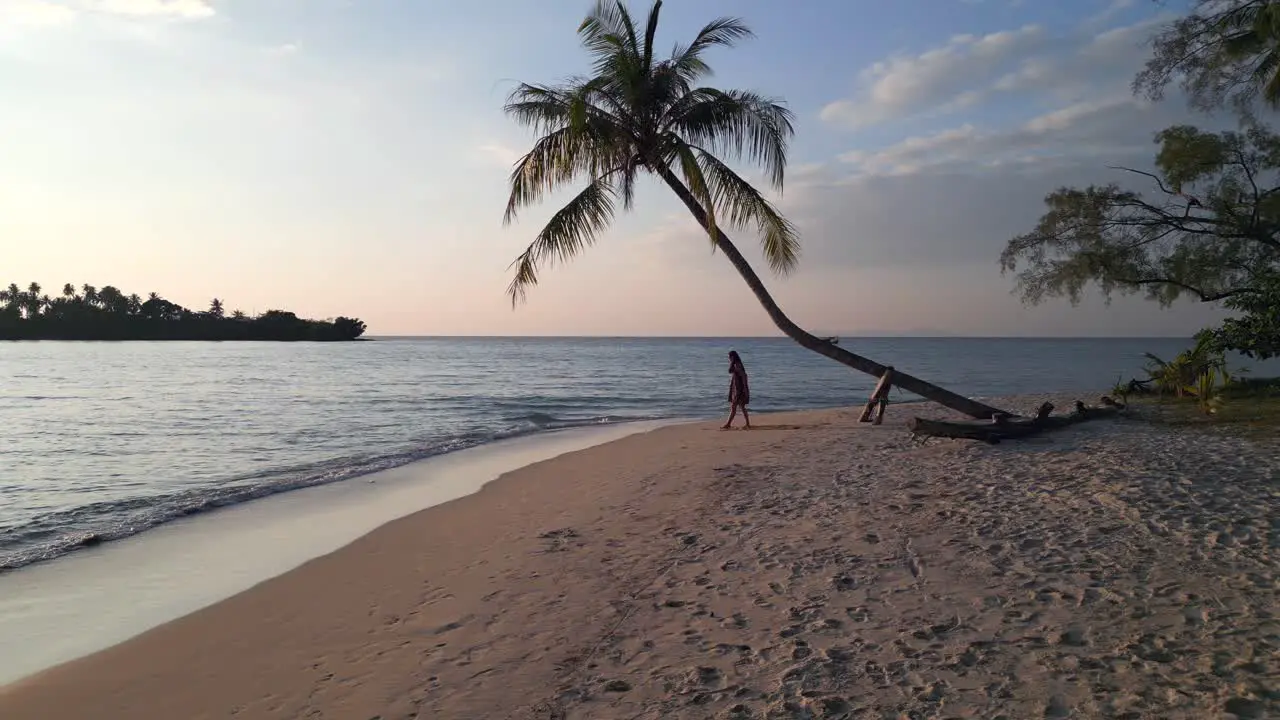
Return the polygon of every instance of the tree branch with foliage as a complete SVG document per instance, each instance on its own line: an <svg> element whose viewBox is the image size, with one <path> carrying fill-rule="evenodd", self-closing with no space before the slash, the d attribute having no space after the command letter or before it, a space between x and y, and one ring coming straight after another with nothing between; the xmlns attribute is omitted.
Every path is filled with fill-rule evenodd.
<svg viewBox="0 0 1280 720"><path fill-rule="evenodd" d="M1141 293L1165 306L1185 296L1204 302L1217 302L1257 292L1280 271L1280 137L1251 120L1238 132L1209 133L1190 126L1175 126L1157 133L1156 173L1118 167L1150 186L1145 194L1114 184L1057 190L1044 199L1048 209L1032 231L1011 239L1000 258L1003 273L1016 273L1016 291L1028 305L1061 296L1077 304L1088 287L1096 286L1108 300L1115 294Z"/></svg>
<svg viewBox="0 0 1280 720"><path fill-rule="evenodd" d="M1233 296L1224 302L1224 306L1236 314L1224 321L1220 327L1205 331L1201 336L1211 339L1218 348L1236 351L1248 357L1263 360L1280 356L1280 277L1273 275L1260 280L1254 291Z"/></svg>
<svg viewBox="0 0 1280 720"><path fill-rule="evenodd" d="M1169 85L1177 84L1185 91L1193 107L1212 110L1229 103L1245 109L1260 98L1271 107L1280 107L1280 3L1273 0L1196 0L1189 14L1165 25L1152 39L1153 54L1133 82L1134 92L1157 100L1162 98Z"/></svg>

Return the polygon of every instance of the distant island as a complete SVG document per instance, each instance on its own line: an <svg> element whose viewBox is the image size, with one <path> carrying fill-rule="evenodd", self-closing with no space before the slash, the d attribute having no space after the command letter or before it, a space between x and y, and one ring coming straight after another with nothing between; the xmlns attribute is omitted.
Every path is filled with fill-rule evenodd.
<svg viewBox="0 0 1280 720"><path fill-rule="evenodd" d="M42 293L41 285L32 282L25 291L14 283L0 290L0 340L190 340L213 341L349 341L360 338L367 326L359 319L340 317L330 320L308 320L283 310L270 310L254 317L237 310L226 314L222 301L215 297L206 311L193 311L165 299L153 292L145 300L136 294L127 295L111 285L98 289L86 284L79 291L71 284L65 285L57 298Z"/></svg>

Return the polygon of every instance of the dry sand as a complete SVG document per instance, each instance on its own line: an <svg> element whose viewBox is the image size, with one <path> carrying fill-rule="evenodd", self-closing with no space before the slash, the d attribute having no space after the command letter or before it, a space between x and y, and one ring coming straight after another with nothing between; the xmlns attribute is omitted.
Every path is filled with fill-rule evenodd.
<svg viewBox="0 0 1280 720"><path fill-rule="evenodd" d="M234 597L112 648L0 690L0 716L8 720L80 718L322 718L340 720L431 718L1261 718L1280 714L1276 552L1280 549L1276 450L1243 439L1162 428L1135 421L1086 423L1043 439L991 446L949 441L914 444L901 424L911 409L897 407L883 427L859 426L853 410L763 416L753 432L717 432L712 423L669 427L534 465L504 477L475 495L395 521L343 549Z"/></svg>

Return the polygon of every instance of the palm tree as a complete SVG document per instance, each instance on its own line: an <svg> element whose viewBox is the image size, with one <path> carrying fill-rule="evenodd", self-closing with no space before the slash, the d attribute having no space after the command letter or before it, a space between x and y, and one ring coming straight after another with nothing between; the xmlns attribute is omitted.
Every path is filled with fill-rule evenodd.
<svg viewBox="0 0 1280 720"><path fill-rule="evenodd" d="M6 304L6 308L12 309L20 306L22 302L24 294L16 283L11 283L8 287L0 292L0 300Z"/></svg>
<svg viewBox="0 0 1280 720"><path fill-rule="evenodd" d="M1223 34L1222 54L1224 61L1239 63L1245 75L1243 79L1250 87L1260 91L1267 104L1273 108L1280 106L1280 2L1259 2L1255 0L1223 13L1218 22L1218 31Z"/></svg>
<svg viewBox="0 0 1280 720"><path fill-rule="evenodd" d="M40 295L42 288L39 283L33 281L29 285L24 298L28 319L33 318L39 315L42 304L41 295Z"/></svg>
<svg viewBox="0 0 1280 720"><path fill-rule="evenodd" d="M215 318L222 318L224 315L224 309L222 301L215 297L210 304L210 308L208 312L208 316Z"/></svg>
<svg viewBox="0 0 1280 720"><path fill-rule="evenodd" d="M86 283L82 287L84 301L88 305L92 307L97 305L99 300L97 291L95 287Z"/></svg>
<svg viewBox="0 0 1280 720"><path fill-rule="evenodd" d="M888 368L804 331L784 314L746 259L723 231L724 224L739 230L752 225L760 234L764 256L774 272L783 275L795 267L800 253L797 229L762 194L721 159L745 160L762 167L772 187L782 191L788 143L793 132L791 112L777 101L752 92L701 87L696 84L712 72L703 55L716 46L730 47L753 33L740 19L720 18L706 25L688 45L677 46L670 58L655 58L654 41L662 2L655 0L643 28L638 28L622 0L600 0L579 27L579 36L593 60L593 74L556 85L519 84L509 97L504 110L517 121L542 135L513 169L504 223L515 221L518 211L581 176L588 186L559 210L514 263L515 273L508 290L514 306L538 280L540 267L550 262L568 260L592 245L613 219L619 200L625 211L632 207L637 176L643 171L657 176L675 193L739 273L777 327L802 346L877 378ZM896 370L892 384L974 417L987 418L998 410Z"/></svg>
<svg viewBox="0 0 1280 720"><path fill-rule="evenodd" d="M66 283L62 290L62 294L64 298L70 299L74 299L76 295L76 291L74 285L71 283Z"/></svg>
<svg viewBox="0 0 1280 720"><path fill-rule="evenodd" d="M102 307L110 313L115 314L123 314L127 313L127 298L119 289L108 284L96 292L98 300Z"/></svg>
<svg viewBox="0 0 1280 720"><path fill-rule="evenodd" d="M167 303L155 292L150 292L146 301L142 304L140 309L142 314L151 319L159 319L164 317Z"/></svg>

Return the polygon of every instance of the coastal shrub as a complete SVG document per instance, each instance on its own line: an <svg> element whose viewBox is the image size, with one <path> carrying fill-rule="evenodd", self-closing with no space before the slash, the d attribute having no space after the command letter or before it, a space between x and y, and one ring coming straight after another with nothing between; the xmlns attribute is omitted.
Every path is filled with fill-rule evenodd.
<svg viewBox="0 0 1280 720"><path fill-rule="evenodd" d="M1151 353L1144 354L1148 361L1145 369L1160 395L1172 395L1176 397L1197 396L1195 389L1204 374L1213 371L1216 381L1220 377L1225 385L1230 380L1224 352L1209 335L1201 334L1194 346L1180 353L1172 359L1167 361Z"/></svg>
<svg viewBox="0 0 1280 720"><path fill-rule="evenodd" d="M1118 376L1115 384L1108 394L1118 399L1123 403L1127 404L1129 400L1130 395L1134 393L1135 389L1134 381L1127 382L1123 381L1123 376Z"/></svg>
<svg viewBox="0 0 1280 720"><path fill-rule="evenodd" d="M1187 387L1186 390L1195 397L1199 409L1206 415L1215 415L1224 403L1222 392L1226 377L1225 373L1219 369L1210 367L1206 369L1198 375L1194 384Z"/></svg>

